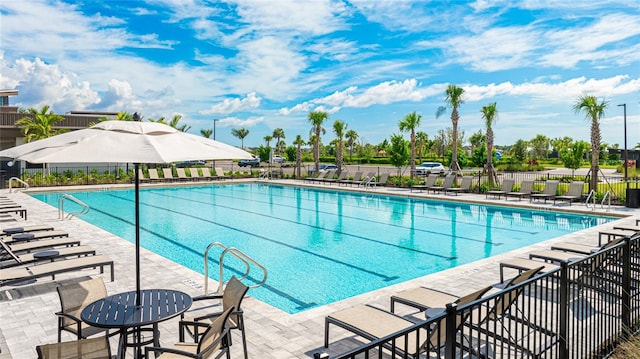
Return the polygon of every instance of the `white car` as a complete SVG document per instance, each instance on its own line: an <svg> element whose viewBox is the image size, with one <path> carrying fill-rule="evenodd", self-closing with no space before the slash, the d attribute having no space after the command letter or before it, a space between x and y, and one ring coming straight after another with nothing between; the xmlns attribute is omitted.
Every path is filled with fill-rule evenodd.
<svg viewBox="0 0 640 359"><path fill-rule="evenodd" d="M422 163L416 167L416 175L426 175L432 173L443 174L447 171L445 167L439 162L424 162Z"/></svg>
<svg viewBox="0 0 640 359"><path fill-rule="evenodd" d="M286 161L286 159L279 155L273 155L272 158L272 163L285 163Z"/></svg>

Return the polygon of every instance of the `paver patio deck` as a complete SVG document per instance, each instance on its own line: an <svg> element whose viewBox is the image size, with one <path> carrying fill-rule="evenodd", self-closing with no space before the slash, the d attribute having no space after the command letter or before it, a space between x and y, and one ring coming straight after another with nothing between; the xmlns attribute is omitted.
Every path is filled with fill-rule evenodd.
<svg viewBox="0 0 640 359"><path fill-rule="evenodd" d="M499 262L506 258L520 256L535 249L547 249L554 243L566 241L597 245L599 227L594 227L514 251L364 294L325 306L290 315L251 297L251 290L243 304L245 315L249 357L265 359L311 358L315 352L340 353L358 346L362 341L345 331L336 328L331 331L331 344L329 349L323 348L324 321L326 314L361 303L368 303L389 309L389 299L392 294L402 290L422 285L453 293L462 294L499 281ZM57 341L57 319L54 313L60 309L55 286L60 284L82 280L99 274L97 269L58 275L55 281L44 277L31 285L0 287L0 359L36 357L35 345L49 343ZM135 289L134 262L134 244L78 219L59 221L57 217L57 209L43 203L23 193L10 193L6 190L0 190L0 195L7 196L29 210L29 221L19 224L44 223L69 232L71 236L96 249L97 253L110 256L114 259L116 278L114 282L109 282L108 276L104 276L108 292L115 293ZM193 296L202 294L203 275L144 249L141 249L141 275L143 288L165 288L183 291ZM447 195L447 199L506 205L523 205L538 208L555 208L575 212L588 210L583 206L529 204L527 200L520 203L501 200L485 200L484 195L461 194L455 198ZM165 346L177 341L177 318L160 323L161 341ZM610 212L596 211L597 214L633 217L620 219L621 223L633 223L640 218L640 210L613 206ZM409 189L385 188L372 191L404 196L446 198L443 194L433 195L410 193ZM231 349L232 358L243 358L240 334L232 330L234 344ZM0 228L15 226L16 222L2 222ZM66 332L62 339L71 340L75 339ZM289 180L274 181L274 183L295 183ZM295 185L302 185L302 181L296 181ZM111 340L115 350L116 340Z"/></svg>

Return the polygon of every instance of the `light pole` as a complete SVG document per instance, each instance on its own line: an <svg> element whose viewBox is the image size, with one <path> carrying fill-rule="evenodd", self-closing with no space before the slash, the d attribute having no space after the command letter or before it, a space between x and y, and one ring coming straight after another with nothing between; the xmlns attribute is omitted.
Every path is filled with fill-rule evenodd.
<svg viewBox="0 0 640 359"><path fill-rule="evenodd" d="M625 104L621 104L617 105L623 107L623 115L624 121L623 119L624 129L624 177L626 185L626 188L629 188L628 175L628 167L627 169L628 163L627 141L627 136L626 115L626 103Z"/></svg>
<svg viewBox="0 0 640 359"><path fill-rule="evenodd" d="M220 120L221 119L213 119L214 124L213 129L213 139L216 140L216 122Z"/></svg>

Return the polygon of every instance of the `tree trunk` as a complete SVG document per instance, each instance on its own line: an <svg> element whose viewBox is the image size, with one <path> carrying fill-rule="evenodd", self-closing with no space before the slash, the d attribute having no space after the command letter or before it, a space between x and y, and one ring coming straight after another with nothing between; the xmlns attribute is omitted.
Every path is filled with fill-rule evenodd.
<svg viewBox="0 0 640 359"><path fill-rule="evenodd" d="M457 171L461 168L460 167L457 160L458 148L458 125L459 115L457 109L458 108L454 108L451 115L452 123L452 157L450 167L454 175L457 175Z"/></svg>

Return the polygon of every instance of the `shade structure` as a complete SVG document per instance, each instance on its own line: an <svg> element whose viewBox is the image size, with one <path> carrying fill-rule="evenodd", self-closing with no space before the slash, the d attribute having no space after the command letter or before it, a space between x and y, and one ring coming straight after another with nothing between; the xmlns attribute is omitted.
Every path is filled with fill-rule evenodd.
<svg viewBox="0 0 640 359"><path fill-rule="evenodd" d="M142 163L168 163L180 161L197 160L252 159L252 154L221 142L183 132L161 123L130 121L105 121L85 129L69 132L0 151L0 157L37 163L133 163L135 167L135 202L136 290L139 295L141 289L139 259L140 242L138 165ZM137 295L137 301L141 296Z"/></svg>

